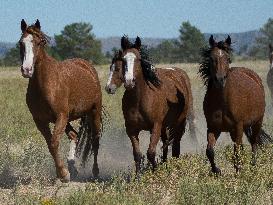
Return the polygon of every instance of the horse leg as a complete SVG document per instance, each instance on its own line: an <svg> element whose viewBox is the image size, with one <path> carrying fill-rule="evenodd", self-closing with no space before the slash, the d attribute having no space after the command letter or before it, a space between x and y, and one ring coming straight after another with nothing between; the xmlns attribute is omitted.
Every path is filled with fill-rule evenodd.
<svg viewBox="0 0 273 205"><path fill-rule="evenodd" d="M152 130L152 134L151 134L149 147L147 153L147 157L150 162L152 164L153 172L157 166L155 158L156 152L156 147L159 141L161 134L161 129L162 123L155 123L153 128Z"/></svg>
<svg viewBox="0 0 273 205"><path fill-rule="evenodd" d="M94 138L93 137L92 143L92 147L94 155L94 160L92 172L94 177L97 178L99 173L98 163L97 160L99 147L99 143L101 130L101 125L102 121L101 116L101 109L99 109L96 107L94 107L91 112L90 121L91 124L90 125L92 128L92 134Z"/></svg>
<svg viewBox="0 0 273 205"><path fill-rule="evenodd" d="M166 131L166 129L162 129L161 132L161 137L163 144L163 152L162 161L163 163L167 161L168 149L168 144L169 142L168 137Z"/></svg>
<svg viewBox="0 0 273 205"><path fill-rule="evenodd" d="M59 141L64 131L66 123L67 123L67 116L64 114L60 114L58 117L54 127L53 134L54 135L51 134L49 126L49 123L47 123L34 119L36 125L38 129L42 134L44 136L48 146L48 148L54 160L56 169L57 177L63 182L67 182L70 180L70 176L69 172L65 169L63 161L60 157L59 154Z"/></svg>
<svg viewBox="0 0 273 205"><path fill-rule="evenodd" d="M75 166L75 155L77 139L77 133L74 129L69 122L68 122L66 126L65 132L68 137L70 140L70 148L67 159L68 168L70 175L71 173L71 178L75 178L77 176L78 172Z"/></svg>
<svg viewBox="0 0 273 205"><path fill-rule="evenodd" d="M176 128L175 133L174 139L172 147L172 157L174 157L179 158L180 154L180 142L182 137L185 132L186 122L186 118L181 124L180 126Z"/></svg>
<svg viewBox="0 0 273 205"><path fill-rule="evenodd" d="M207 133L207 143L208 141L206 152L206 156L207 156L209 160L211 165L211 169L213 173L218 174L222 173L221 172L221 170L217 167L215 162L214 159L214 147L219 136L220 136L220 132L215 132L208 130Z"/></svg>
<svg viewBox="0 0 273 205"><path fill-rule="evenodd" d="M139 136L139 131L133 131L129 128L127 127L129 126L126 126L126 130L127 134L130 139L133 149L133 153L136 169L136 174L138 175L140 173L141 167L142 154L140 150L139 143L139 139L138 134Z"/></svg>
<svg viewBox="0 0 273 205"><path fill-rule="evenodd" d="M252 150L252 156L251 163L253 166L256 165L257 155L257 150L258 138L259 140L262 125L262 121L263 120L259 121L254 125L250 128L252 128L252 135L250 139L249 140L251 144Z"/></svg>
<svg viewBox="0 0 273 205"><path fill-rule="evenodd" d="M232 139L234 143L235 141L234 148L234 168L235 168L237 173L239 172L242 167L241 156L242 143L243 131L243 127L242 123L238 123L236 127L235 126L235 130L230 133Z"/></svg>

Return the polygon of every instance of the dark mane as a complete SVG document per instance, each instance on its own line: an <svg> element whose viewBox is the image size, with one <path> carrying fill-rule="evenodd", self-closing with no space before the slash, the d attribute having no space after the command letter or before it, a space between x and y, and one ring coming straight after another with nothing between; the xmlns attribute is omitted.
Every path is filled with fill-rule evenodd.
<svg viewBox="0 0 273 205"><path fill-rule="evenodd" d="M199 69L198 74L200 75L204 82L204 85L208 86L208 85L210 81L210 75L211 77L210 68L210 60L211 52L213 48L209 47L205 47L201 49L201 54L202 60L201 60ZM216 47L217 47L222 50L226 51L227 53L231 55L232 53L232 48L228 47L224 41L221 41L217 43Z"/></svg>
<svg viewBox="0 0 273 205"><path fill-rule="evenodd" d="M141 46L140 52L141 58L141 65L145 81L151 83L156 87L160 86L160 81L155 71L155 66L153 64L148 52L147 46Z"/></svg>

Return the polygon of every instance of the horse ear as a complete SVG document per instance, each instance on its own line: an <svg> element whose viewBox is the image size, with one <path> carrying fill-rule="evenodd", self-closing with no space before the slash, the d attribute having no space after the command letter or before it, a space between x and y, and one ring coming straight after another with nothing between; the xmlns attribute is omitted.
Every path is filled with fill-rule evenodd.
<svg viewBox="0 0 273 205"><path fill-rule="evenodd" d="M121 48L124 50L128 49L130 47L130 43L128 39L128 37L124 36L121 38Z"/></svg>
<svg viewBox="0 0 273 205"><path fill-rule="evenodd" d="M137 36L136 40L135 41L134 47L139 50L140 50L141 44L141 39Z"/></svg>
<svg viewBox="0 0 273 205"><path fill-rule="evenodd" d="M209 39L209 43L211 47L214 47L216 43L213 37L213 35L211 35Z"/></svg>
<svg viewBox="0 0 273 205"><path fill-rule="evenodd" d="M231 44L231 39L229 35L228 36L225 41L225 42L229 47Z"/></svg>
<svg viewBox="0 0 273 205"><path fill-rule="evenodd" d="M35 27L39 30L41 29L40 23L41 22L37 19L35 23Z"/></svg>
<svg viewBox="0 0 273 205"><path fill-rule="evenodd" d="M21 30L23 34L26 30L27 28L27 25L24 19L22 19L21 22Z"/></svg>
<svg viewBox="0 0 273 205"><path fill-rule="evenodd" d="M269 44L269 51L272 52L273 50L273 48L271 44Z"/></svg>
<svg viewBox="0 0 273 205"><path fill-rule="evenodd" d="M119 57L123 56L122 55L122 51L120 49L118 52Z"/></svg>

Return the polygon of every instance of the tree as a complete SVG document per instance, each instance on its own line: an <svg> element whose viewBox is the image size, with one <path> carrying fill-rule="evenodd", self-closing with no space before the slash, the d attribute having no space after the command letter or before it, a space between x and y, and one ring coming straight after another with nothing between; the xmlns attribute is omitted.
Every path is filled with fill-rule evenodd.
<svg viewBox="0 0 273 205"><path fill-rule="evenodd" d="M200 60L200 49L206 45L205 38L204 36L199 29L194 26L191 25L189 21L185 22L183 22L179 30L180 34L178 42L178 50L177 57L179 61L186 62L199 62Z"/></svg>
<svg viewBox="0 0 273 205"><path fill-rule="evenodd" d="M16 47L12 48L7 52L2 60L1 64L5 66L19 66L21 63L20 57L20 53L19 44L16 44Z"/></svg>
<svg viewBox="0 0 273 205"><path fill-rule="evenodd" d="M56 45L53 48L53 53L57 54L63 60L69 58L73 58L77 57L92 61L96 64L103 63L105 59L104 55L102 54L101 47L101 42L95 39L95 35L91 32L92 30L92 25L88 23L73 23L69 25L66 25L60 35L55 35L55 41Z"/></svg>
<svg viewBox="0 0 273 205"><path fill-rule="evenodd" d="M268 45L273 43L273 19L271 18L268 19L268 20L263 26L260 30L261 34L262 35L258 37L257 36L255 45L250 49L248 54L253 57L265 59L268 57L268 51L269 53Z"/></svg>
<svg viewBox="0 0 273 205"><path fill-rule="evenodd" d="M154 63L174 63L176 59L175 60L175 56L177 48L175 42L176 41L170 40L165 40L161 42L157 47L153 47L149 49L149 52Z"/></svg>

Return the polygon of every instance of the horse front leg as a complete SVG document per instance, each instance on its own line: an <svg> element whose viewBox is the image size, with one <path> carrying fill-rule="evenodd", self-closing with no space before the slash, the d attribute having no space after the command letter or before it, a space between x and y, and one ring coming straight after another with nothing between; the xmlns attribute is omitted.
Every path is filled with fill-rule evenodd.
<svg viewBox="0 0 273 205"><path fill-rule="evenodd" d="M135 160L136 173L137 177L140 173L141 167L142 154L140 150L139 141L139 136L138 138L139 133L140 132L132 129L127 125L126 126L126 130L127 134L130 139L132 146L133 150L134 162Z"/></svg>
<svg viewBox="0 0 273 205"><path fill-rule="evenodd" d="M159 141L161 134L161 129L162 125L161 121L159 124L158 122L154 124L154 126L152 130L152 134L151 134L149 147L147 153L147 157L149 161L152 165L153 171L156 169L157 165L155 158L156 154L156 147Z"/></svg>
<svg viewBox="0 0 273 205"><path fill-rule="evenodd" d="M51 154L54 160L55 164L57 177L59 177L60 178L62 182L68 182L70 179L69 172L64 168L64 164L62 160L63 159L60 159L58 147L59 147L59 140L64 131L65 126L67 122L67 117L64 115L60 115L56 122L54 129L54 134L52 135L50 130L49 123L50 122L45 122L38 119L34 118L34 121L38 129L44 137L47 143L49 151Z"/></svg>
<svg viewBox="0 0 273 205"><path fill-rule="evenodd" d="M70 174L66 168L65 169L63 160L60 155L59 150L59 144L61 136L64 134L65 128L68 121L68 115L64 113L60 113L62 114L58 114L56 122L54 127L53 134L51 140L47 141L49 150L54 160L56 168L57 176L63 182L69 182L70 180Z"/></svg>
<svg viewBox="0 0 273 205"><path fill-rule="evenodd" d="M216 132L210 131L208 128L207 133L207 143L206 155L209 160L209 161L211 165L211 171L216 174L220 174L221 172L221 170L217 167L215 162L214 159L214 155L215 155L214 151L214 147L219 136L220 136L220 132Z"/></svg>

